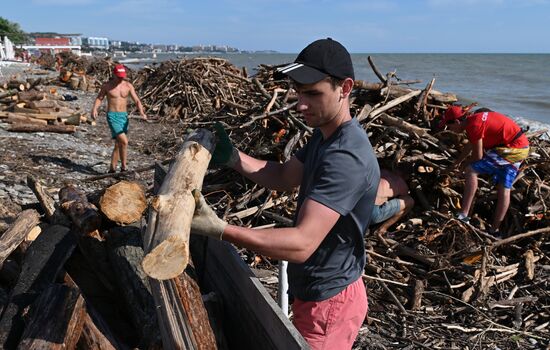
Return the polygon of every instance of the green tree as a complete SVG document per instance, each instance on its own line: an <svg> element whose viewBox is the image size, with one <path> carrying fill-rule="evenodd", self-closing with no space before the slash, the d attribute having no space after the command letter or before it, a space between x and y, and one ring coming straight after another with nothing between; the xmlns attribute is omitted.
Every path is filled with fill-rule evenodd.
<svg viewBox="0 0 550 350"><path fill-rule="evenodd" d="M15 44L21 44L25 43L28 39L27 34L20 28L19 24L10 21L0 16L0 36L7 36Z"/></svg>

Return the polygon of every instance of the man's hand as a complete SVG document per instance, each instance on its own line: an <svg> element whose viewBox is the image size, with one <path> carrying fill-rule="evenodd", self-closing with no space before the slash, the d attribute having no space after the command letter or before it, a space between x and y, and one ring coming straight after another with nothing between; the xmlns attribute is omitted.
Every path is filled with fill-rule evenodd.
<svg viewBox="0 0 550 350"><path fill-rule="evenodd" d="M233 145L230 140L226 132L221 123L217 122L215 125L217 140L216 146L211 159L210 164L217 166L222 165L232 167L236 164L239 158L238 151Z"/></svg>
<svg viewBox="0 0 550 350"><path fill-rule="evenodd" d="M146 114L142 114L141 116L142 120L143 120L147 121L148 119L147 115Z"/></svg>
<svg viewBox="0 0 550 350"><path fill-rule="evenodd" d="M227 225L226 222L218 218L216 214L209 206L204 199L200 191L196 189L192 191L195 201L195 209L191 227L191 233L209 237L216 239L221 240L224 230Z"/></svg>
<svg viewBox="0 0 550 350"><path fill-rule="evenodd" d="M97 118L97 109L96 111L95 109L91 111L91 117L93 121L94 119L94 122Z"/></svg>

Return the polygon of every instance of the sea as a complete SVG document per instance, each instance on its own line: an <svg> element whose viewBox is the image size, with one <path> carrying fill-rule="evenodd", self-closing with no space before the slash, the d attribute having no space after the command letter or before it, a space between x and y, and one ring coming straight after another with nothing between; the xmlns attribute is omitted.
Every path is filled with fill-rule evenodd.
<svg viewBox="0 0 550 350"><path fill-rule="evenodd" d="M351 54L357 79L373 82L379 82L366 58L371 57L379 71L383 74L393 71L399 80L421 80L421 82L410 86L419 89L423 89L431 79L435 78L434 90L456 94L462 104L477 102L479 107L485 107L510 116L522 126L529 126L531 130L550 129L550 54L477 54L374 53L370 54ZM229 53L227 54L201 54L201 56L213 56L225 58L239 68L246 67L250 76L260 64L277 65L293 62L297 54L273 53ZM154 58L152 54L138 54L114 58L133 68L138 68L165 60L194 57L199 54L179 54L157 53Z"/></svg>

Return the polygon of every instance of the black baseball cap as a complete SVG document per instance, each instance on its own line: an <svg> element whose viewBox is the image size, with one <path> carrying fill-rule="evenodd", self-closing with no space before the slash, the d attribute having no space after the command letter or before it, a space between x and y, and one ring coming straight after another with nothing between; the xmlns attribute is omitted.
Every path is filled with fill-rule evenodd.
<svg viewBox="0 0 550 350"><path fill-rule="evenodd" d="M277 73L288 76L295 81L302 84L310 84L315 83L329 76L341 79L350 78L354 79L354 70L350 54L342 44L330 38L314 41L301 51L293 63L277 69Z"/></svg>

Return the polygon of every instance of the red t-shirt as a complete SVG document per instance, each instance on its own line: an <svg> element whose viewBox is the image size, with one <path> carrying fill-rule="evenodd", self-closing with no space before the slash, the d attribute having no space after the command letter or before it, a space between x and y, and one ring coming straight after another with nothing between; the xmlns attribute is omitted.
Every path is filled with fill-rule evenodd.
<svg viewBox="0 0 550 350"><path fill-rule="evenodd" d="M467 118L466 132L470 142L474 143L481 139L483 140L483 149L490 149L502 145L511 148L523 148L530 145L525 135L521 135L518 139L513 140L521 129L513 120L497 112L480 112L472 115Z"/></svg>

